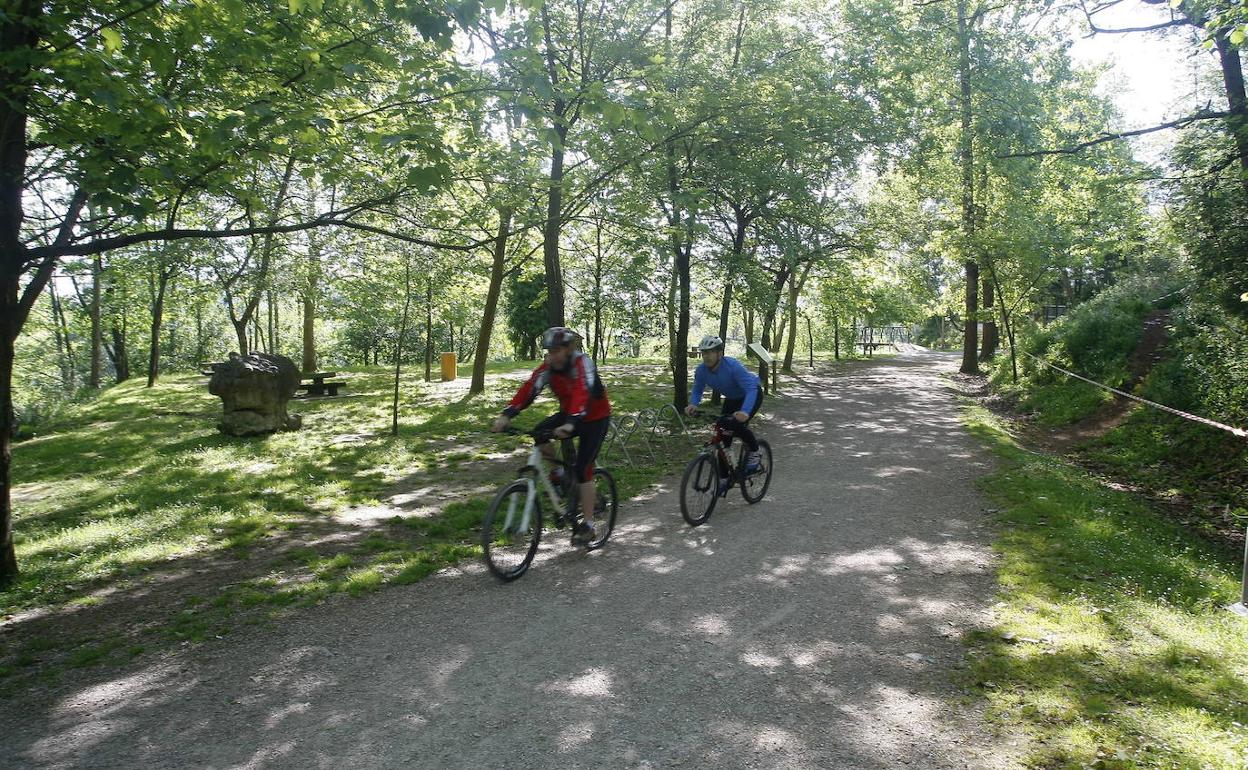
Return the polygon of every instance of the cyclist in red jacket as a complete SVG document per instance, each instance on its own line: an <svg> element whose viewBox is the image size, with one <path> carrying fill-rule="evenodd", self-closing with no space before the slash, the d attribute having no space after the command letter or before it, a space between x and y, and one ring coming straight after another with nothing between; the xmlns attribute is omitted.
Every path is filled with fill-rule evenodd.
<svg viewBox="0 0 1248 770"><path fill-rule="evenodd" d="M597 538L596 525L593 517L596 500L596 489L593 483L594 462L606 436L610 422L611 407L605 388L597 374L592 358L576 348L578 335L567 327L552 327L542 334L542 347L547 351L542 364L537 367L493 424L493 430L498 433L506 429L514 417L530 405L545 387L549 385L559 399L560 410L538 424L537 429L551 430L557 438L578 437L578 444L573 471L579 488L582 522L573 534L573 543L591 543ZM556 452L553 443L548 442L541 444L541 450L548 459L555 459Z"/></svg>

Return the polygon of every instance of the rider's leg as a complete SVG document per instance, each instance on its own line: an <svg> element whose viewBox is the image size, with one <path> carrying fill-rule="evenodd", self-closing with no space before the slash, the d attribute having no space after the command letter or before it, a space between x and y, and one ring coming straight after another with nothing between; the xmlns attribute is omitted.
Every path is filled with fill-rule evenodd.
<svg viewBox="0 0 1248 770"><path fill-rule="evenodd" d="M594 463L606 436L609 425L610 417L600 420L582 423L577 428L578 441L577 454L574 466L575 477L579 485L580 501L582 515L587 522L593 522L597 494L593 478Z"/></svg>
<svg viewBox="0 0 1248 770"><path fill-rule="evenodd" d="M553 431L554 430L567 422L566 417L560 412L556 412L538 423L535 427L535 430ZM547 441L538 444L540 451L548 463L552 463L557 459L557 442L553 441Z"/></svg>
<svg viewBox="0 0 1248 770"><path fill-rule="evenodd" d="M737 429L738 433L747 444L749 451L754 452L759 452L759 446L756 436L748 426L750 421L757 413L761 407L763 399L763 393L758 393L754 404L749 413L749 420L745 423L737 423L738 427Z"/></svg>

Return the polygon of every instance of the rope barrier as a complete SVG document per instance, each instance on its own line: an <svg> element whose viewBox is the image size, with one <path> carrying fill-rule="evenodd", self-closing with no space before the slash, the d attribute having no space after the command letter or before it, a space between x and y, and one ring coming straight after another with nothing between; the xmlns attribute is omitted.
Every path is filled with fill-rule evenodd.
<svg viewBox="0 0 1248 770"><path fill-rule="evenodd" d="M1188 420L1228 432L1240 438L1248 438L1248 431L1203 417L1179 410L1123 391L1095 381L1048 362L1032 354L1022 351L1024 355L1040 364L1097 387L1123 397Z"/></svg>
<svg viewBox="0 0 1248 770"><path fill-rule="evenodd" d="M1248 431L1176 409L1111 387L1052 364L1024 351L1024 354L1036 362L1074 378L1115 394L1187 420L1228 432L1240 438L1248 438ZM1248 536L1246 536L1244 560L1240 602L1228 606L1227 609L1237 615L1248 617Z"/></svg>

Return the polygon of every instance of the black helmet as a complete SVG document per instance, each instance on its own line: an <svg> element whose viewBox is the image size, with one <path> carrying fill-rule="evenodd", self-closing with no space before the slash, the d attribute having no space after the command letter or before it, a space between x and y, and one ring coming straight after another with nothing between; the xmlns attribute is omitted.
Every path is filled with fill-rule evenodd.
<svg viewBox="0 0 1248 770"><path fill-rule="evenodd" d="M574 343L578 339L578 335L572 330L566 327L551 327L544 332L542 336L541 345L542 349L549 349L563 345Z"/></svg>

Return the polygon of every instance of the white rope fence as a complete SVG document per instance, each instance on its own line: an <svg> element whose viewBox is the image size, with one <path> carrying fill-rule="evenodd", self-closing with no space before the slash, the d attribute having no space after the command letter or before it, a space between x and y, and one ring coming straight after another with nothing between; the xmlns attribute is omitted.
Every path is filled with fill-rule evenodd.
<svg viewBox="0 0 1248 770"><path fill-rule="evenodd" d="M1123 397L1171 414L1187 420L1228 432L1240 438L1248 438L1248 431L1180 410L1137 396L1095 381L1048 362L1024 351L1024 354L1039 364L1060 372L1068 376ZM1240 616L1248 617L1248 536L1246 538L1240 602L1230 605L1227 609Z"/></svg>
<svg viewBox="0 0 1248 770"><path fill-rule="evenodd" d="M1126 392L1095 381L1048 362L1038 357L1024 351L1025 355L1040 364L1069 376L1120 396L1191 421L1228 432L1240 438L1248 438L1248 430L1239 428L1186 412Z"/></svg>

